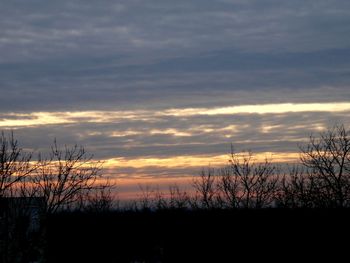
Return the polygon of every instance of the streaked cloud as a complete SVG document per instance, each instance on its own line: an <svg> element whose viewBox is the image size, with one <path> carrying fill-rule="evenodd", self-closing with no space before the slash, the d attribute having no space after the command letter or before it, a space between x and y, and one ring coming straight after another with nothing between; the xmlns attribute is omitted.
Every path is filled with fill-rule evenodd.
<svg viewBox="0 0 350 263"><path fill-rule="evenodd" d="M142 1L132 0L115 3L108 1L92 2L63 0L58 2L12 0L0 2L0 23L2 27L0 38L0 110L5 112L22 111L34 112L57 111L122 110L148 109L221 107L225 106L280 103L298 103L347 101L349 97L350 74L349 69L350 42L349 3L345 0L293 1L270 0L266 1L216 1L202 0L200 6L194 1Z"/></svg>
<svg viewBox="0 0 350 263"><path fill-rule="evenodd" d="M180 156L174 156L167 158L137 158L133 159L123 158L116 158L105 160L104 164L106 169L116 169L116 171L125 169L126 168L135 169L139 169L141 168L146 169L159 168L172 170L177 169L182 170L191 168L195 168L199 171L200 169L208 166L217 167L223 166L227 165L230 157L229 154L225 154L221 155L202 155ZM298 159L300 154L297 152L292 153L270 152L264 152L253 155L256 162L263 162L266 158L273 161L277 163L281 163L294 162ZM157 176L151 173L145 175L151 177ZM136 178L138 176L142 176L142 174L135 174ZM187 176L194 176L192 175L187 173ZM186 176L184 173L183 176Z"/></svg>
<svg viewBox="0 0 350 263"><path fill-rule="evenodd" d="M272 152L278 160L288 161L298 150L297 144L304 142L309 134L320 132L337 123L349 126L350 98L350 2L346 0L297 0L293 1L281 0L254 1L232 0L201 0L200 4L189 0L157 0L145 1L133 0L113 2L102 0L97 2L81 0L73 1L14 0L0 2L0 130L13 130L25 149L44 151L55 138L63 144L82 144L100 160L105 160L110 174L117 174L127 183L128 177L140 180L153 180L157 177L174 178L196 174L200 167L223 162L232 142L238 151L250 148L260 156Z"/></svg>
<svg viewBox="0 0 350 263"><path fill-rule="evenodd" d="M318 133L337 123L343 123L350 126L348 118L349 113L348 104L344 103L338 105L327 103L323 104L298 104L285 106L285 104L265 105L255 108L257 112L252 111L250 106L236 107L231 107L228 115L226 110L216 110L219 108L195 109L170 109L162 111L153 111L149 110L128 112L114 111L57 112L18 114L0 114L0 124L2 129L15 129L15 133L24 144L25 148L43 150L56 138L60 143L71 144L78 143L86 146L88 150L94 154L96 158L105 160L116 158L170 158L174 156L196 156L206 154L216 156L228 153L231 142L239 150L250 149L257 153L270 152L276 152L285 153L297 151L297 145L306 140L310 133Z"/></svg>
<svg viewBox="0 0 350 263"><path fill-rule="evenodd" d="M126 120L135 121L157 122L162 116L182 117L206 115L210 116L223 115L248 114L277 114L303 112L328 112L333 113L350 111L350 103L346 102L335 102L331 103L287 103L275 104L253 105L246 105L225 107L205 108L196 108L166 109L162 111L152 111L148 110L138 111L87 111L65 112L43 112L21 113L12 113L0 114L0 127L8 128L57 124L65 124L90 122L97 123L118 123ZM170 128L163 130L154 129L148 132L151 134L171 134L175 136L190 136L192 134ZM111 135L116 137L120 136L135 135L131 130L125 134L115 133ZM225 129L230 129L235 127L226 127ZM203 129L205 130L210 132L210 129Z"/></svg>
<svg viewBox="0 0 350 263"><path fill-rule="evenodd" d="M350 110L350 103L346 102L342 102L340 103L285 103L277 104L255 105L246 105L226 107L220 107L212 109L198 108L200 109L177 109L173 110L165 111L165 115L181 116L204 115L217 115L240 114L248 113L266 114L273 113L273 114L293 112L341 112Z"/></svg>

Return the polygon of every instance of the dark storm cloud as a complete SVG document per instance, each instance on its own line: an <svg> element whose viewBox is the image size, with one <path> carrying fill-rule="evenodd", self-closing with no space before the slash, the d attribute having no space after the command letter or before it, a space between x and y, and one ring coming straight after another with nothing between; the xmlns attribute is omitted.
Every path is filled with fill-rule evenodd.
<svg viewBox="0 0 350 263"><path fill-rule="evenodd" d="M121 1L63 1L53 2L33 0L29 1L0 1L0 110L8 112L14 111L119 108L159 108L210 105L221 105L283 101L328 101L349 100L350 69L350 2L345 0L327 1L223 1L139 1L135 0Z"/></svg>

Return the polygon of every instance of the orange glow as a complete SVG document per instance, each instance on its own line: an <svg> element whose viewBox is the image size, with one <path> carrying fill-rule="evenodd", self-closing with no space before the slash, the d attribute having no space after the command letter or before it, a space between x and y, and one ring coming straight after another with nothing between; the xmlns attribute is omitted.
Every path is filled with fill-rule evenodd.
<svg viewBox="0 0 350 263"><path fill-rule="evenodd" d="M176 185L183 191L190 192L192 191L191 185L193 181L193 177L177 177L175 178L144 178L132 179L126 178L116 179L115 182L117 186L118 197L122 200L129 199L136 199L142 196L142 192L141 187L145 189L146 188L151 191L157 191L161 192L165 194L169 191L169 187Z"/></svg>
<svg viewBox="0 0 350 263"><path fill-rule="evenodd" d="M139 169L143 168L152 167L167 168L171 169L178 168L182 168L205 167L209 165L214 166L221 166L227 164L230 157L227 153L223 155L207 155L185 156L178 156L163 158L150 157L148 158L114 158L105 160L104 167L108 169L112 169L125 168L130 167ZM267 152L254 154L254 157L257 162L263 162L266 157L274 162L278 163L287 162L293 162L299 158L299 153L287 153Z"/></svg>
<svg viewBox="0 0 350 263"><path fill-rule="evenodd" d="M177 156L165 158L158 158L154 157L144 158L117 158L109 159L104 161L104 167L110 175L111 181L117 184L118 197L122 200L139 198L141 194L140 186L148 186L152 189L156 188L166 193L171 185L177 185L183 190L190 192L194 190L190 187L194 176L198 175L201 170L206 167L220 167L228 164L230 158L229 153L225 155L208 155L186 156ZM292 163L299 159L300 154L296 152L292 153L263 152L254 155L255 162L263 162L267 158L275 163ZM191 169L193 172L180 172L179 174L171 175L171 172L177 169ZM159 175L156 169L164 169L168 171L170 175ZM133 173L121 173L117 170L127 169L132 167Z"/></svg>
<svg viewBox="0 0 350 263"><path fill-rule="evenodd" d="M158 158L154 157L144 158L114 158L105 160L101 160L103 163L103 169L108 172L108 180L100 178L96 179L96 184L104 183L108 182L116 185L117 196L121 200L133 200L141 197L142 192L139 186L150 187L150 190L158 190L163 193L167 194L170 186L177 185L182 190L189 192L194 191L191 187L194 176L198 175L201 169L207 167L220 167L228 164L229 154L223 155L207 155L185 156L177 156L165 158ZM253 155L256 162L262 162L267 158L276 163L295 162L299 157L300 153L288 153L264 152ZM170 176L159 176L156 172L152 173L158 169L165 169L170 171L178 169L191 169L199 172L191 174L185 172L180 175ZM131 168L135 169L133 174L120 174L117 170L125 168Z"/></svg>

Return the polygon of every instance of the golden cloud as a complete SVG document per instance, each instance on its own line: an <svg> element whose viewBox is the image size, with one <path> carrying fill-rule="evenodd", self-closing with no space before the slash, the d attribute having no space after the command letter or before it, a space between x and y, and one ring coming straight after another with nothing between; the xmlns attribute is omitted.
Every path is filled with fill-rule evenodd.
<svg viewBox="0 0 350 263"><path fill-rule="evenodd" d="M163 111L140 110L130 111L97 111L53 112L12 113L0 115L0 127L9 128L32 126L66 124L90 122L97 123L116 123L127 120L140 121L153 121L165 116L181 117L185 117L201 115L206 115L210 116L219 115L250 114L278 114L292 112L343 112L350 111L350 102L335 102L333 103L289 103L271 104L249 105L232 106L226 107L202 108L167 109ZM180 136L188 136L183 133L180 135L176 130L169 130L164 132Z"/></svg>

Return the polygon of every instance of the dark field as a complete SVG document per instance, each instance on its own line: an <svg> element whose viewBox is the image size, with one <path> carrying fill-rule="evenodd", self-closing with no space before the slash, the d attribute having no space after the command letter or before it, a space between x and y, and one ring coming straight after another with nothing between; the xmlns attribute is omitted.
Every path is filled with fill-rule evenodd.
<svg viewBox="0 0 350 263"><path fill-rule="evenodd" d="M346 263L350 229L350 210L292 210L264 209L262 210L208 211L169 211L147 212L114 212L103 214L69 213L58 214L48 218L47 238L48 258L49 262L219 262L245 262L255 259L300 262L308 258L312 261L317 258L326 259L336 263L343 256Z"/></svg>

